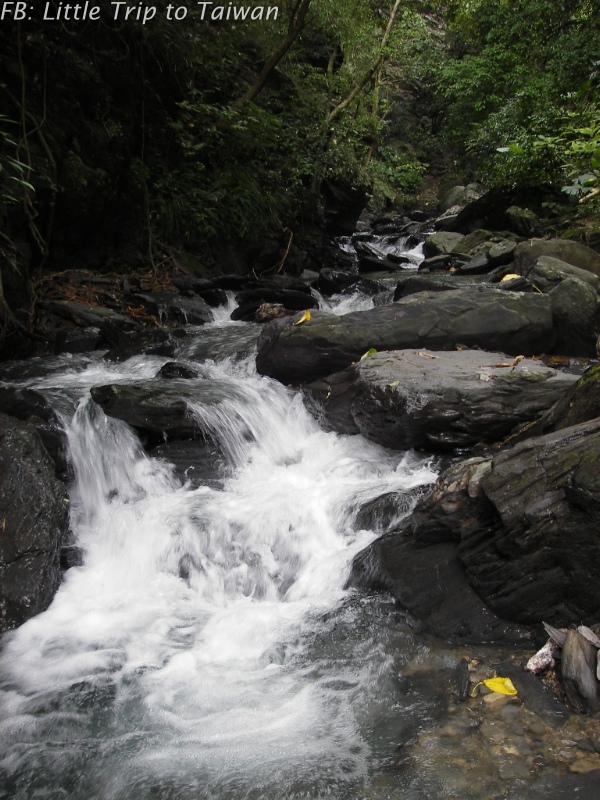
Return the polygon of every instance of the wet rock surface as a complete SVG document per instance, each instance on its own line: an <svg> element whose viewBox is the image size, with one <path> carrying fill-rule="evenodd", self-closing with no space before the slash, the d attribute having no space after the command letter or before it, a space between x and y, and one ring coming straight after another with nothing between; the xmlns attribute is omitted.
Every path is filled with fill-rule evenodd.
<svg viewBox="0 0 600 800"><path fill-rule="evenodd" d="M67 531L67 497L64 485L55 478L55 467L33 426L0 413L0 515L1 525L0 548L0 632L16 627L45 609L50 603L60 583L60 550Z"/></svg>
<svg viewBox="0 0 600 800"><path fill-rule="evenodd" d="M373 591L384 591L392 594L401 607L414 616L417 628L452 642L517 644L525 647L533 641L528 629L498 617L476 593L470 585L454 543L437 543L424 548L411 535L410 526L400 531L382 536L355 558L348 586Z"/></svg>
<svg viewBox="0 0 600 800"><path fill-rule="evenodd" d="M385 446L398 449L418 448L435 451L450 451L471 447L478 443L499 441L519 425L536 419L566 393L578 378L549 368L538 361L513 359L505 354L476 351L442 352L404 350L377 353L340 373L310 385L306 389L322 411L326 424L333 430L344 433L360 433L369 439Z"/></svg>
<svg viewBox="0 0 600 800"><path fill-rule="evenodd" d="M542 295L516 295L485 287L474 289L440 293L424 292L402 299L396 303L340 317L316 318L296 328L287 320L278 320L267 325L259 338L257 362L259 372L287 383L301 383L310 382L343 369L359 359L368 349L395 350L414 348L429 348L433 350L450 350L459 345L509 353L513 355L530 355L547 350L555 341L549 297Z"/></svg>
<svg viewBox="0 0 600 800"><path fill-rule="evenodd" d="M592 625L600 616L596 577L600 570L600 548L596 523L600 500L600 486L596 467L600 450L600 421L596 420L523 442L492 457L469 459L450 468L439 479L434 490L417 505L403 530L374 543L356 558L352 575L353 585L390 590L400 603L438 634L449 636L460 630L459 620L473 626L474 613L471 600L461 609L461 591L456 588L458 577L500 618L529 627L544 620L561 627L575 620ZM433 576L438 565L444 576L452 563L452 580L447 576L437 599ZM435 614L452 610L446 634L441 634ZM418 570L429 570L429 579L416 580Z"/></svg>

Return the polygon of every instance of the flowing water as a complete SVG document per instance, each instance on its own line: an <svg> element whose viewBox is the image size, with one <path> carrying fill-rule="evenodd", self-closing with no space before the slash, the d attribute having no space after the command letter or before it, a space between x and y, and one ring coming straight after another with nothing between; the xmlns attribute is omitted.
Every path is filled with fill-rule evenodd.
<svg viewBox="0 0 600 800"><path fill-rule="evenodd" d="M148 383L167 359L140 355L119 365L85 355L30 362L17 382L47 394L64 419L75 478L70 489L71 526L83 556L83 565L69 569L50 609L4 637L1 661L0 730L0 797L15 800L305 800L418 799L456 796L441 771L445 748L426 739L428 732L444 721L448 706L447 675L463 653L418 635L388 599L367 597L344 589L352 557L379 533L359 527L358 514L367 502L387 493L397 493L399 518L436 476L431 461L410 453L392 453L363 439L324 432L306 410L299 394L255 373L253 349L258 326L226 323L224 316L200 330L182 342L179 359L202 367L199 379L181 382L192 415L218 455L219 480L197 484L178 478L169 462L149 456L127 424L107 417L90 399L90 387L111 382ZM406 759L402 749L420 741L422 754L417 765ZM504 795L471 793L467 785L460 797L499 797Z"/></svg>

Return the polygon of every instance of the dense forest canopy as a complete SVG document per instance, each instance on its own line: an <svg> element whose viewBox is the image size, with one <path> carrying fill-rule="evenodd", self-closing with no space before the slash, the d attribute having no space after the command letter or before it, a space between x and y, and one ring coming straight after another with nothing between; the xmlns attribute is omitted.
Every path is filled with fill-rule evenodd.
<svg viewBox="0 0 600 800"><path fill-rule="evenodd" d="M283 0L269 18L238 21L205 13L203 4L187 3L183 19L168 18L166 3L155 4L157 12L149 22L115 13L115 3L97 0L98 19L61 20L65 4L54 1L25 21L6 15L0 25L0 255L5 293L12 307L25 307L31 298L31 279L42 270L75 266L95 269L126 270L155 261L174 248L188 254L186 265L200 273L244 268L269 240L281 241L294 234L310 250L325 225L350 206L399 209L435 201L427 181L437 189L476 179L490 186L545 183L564 189L564 200L589 200L580 207L594 217L600 167L600 3L595 0L457 0L423 3L401 0ZM268 8L253 1L245 9Z"/></svg>

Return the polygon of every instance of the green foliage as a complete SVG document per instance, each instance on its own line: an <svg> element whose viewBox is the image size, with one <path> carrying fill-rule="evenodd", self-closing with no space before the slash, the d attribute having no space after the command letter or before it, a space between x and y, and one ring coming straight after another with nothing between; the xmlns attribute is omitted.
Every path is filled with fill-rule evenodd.
<svg viewBox="0 0 600 800"><path fill-rule="evenodd" d="M446 139L464 166L469 161L472 172L489 184L532 183L549 182L562 186L567 179L576 179L571 185L573 193L587 190L587 181L578 181L577 175L596 174L597 122L600 51L600 3L594 0L482 0L460 0L447 4L449 46L435 73L436 87L446 103L445 119Z"/></svg>
<svg viewBox="0 0 600 800"><path fill-rule="evenodd" d="M18 145L4 126L17 124L0 113L0 150L0 202L6 204L18 203L19 189L27 188L33 191L33 186L26 178L28 171L27 166L17 157Z"/></svg>

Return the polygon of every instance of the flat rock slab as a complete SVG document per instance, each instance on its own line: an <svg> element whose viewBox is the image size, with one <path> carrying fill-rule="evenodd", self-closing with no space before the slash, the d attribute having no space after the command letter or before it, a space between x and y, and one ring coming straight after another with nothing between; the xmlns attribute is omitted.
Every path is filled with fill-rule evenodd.
<svg viewBox="0 0 600 800"><path fill-rule="evenodd" d="M576 376L556 371L537 361L524 359L515 364L513 358L502 353L490 353L471 350L433 353L425 350L402 350L378 353L335 375L310 385L307 390L323 411L328 427L342 433L361 433L368 439L394 449L420 448L437 451L450 451L501 440L521 424L535 420L567 392L577 380Z"/></svg>
<svg viewBox="0 0 600 800"><path fill-rule="evenodd" d="M295 327L290 319L276 320L263 328L258 344L257 367L259 372L289 384L310 382L344 369L373 347L378 351L428 347L433 350L453 350L458 345L527 356L551 351L555 341L550 298L546 295L506 293L486 286L451 292L424 292L407 297L395 303L341 317L313 315L312 320Z"/></svg>

